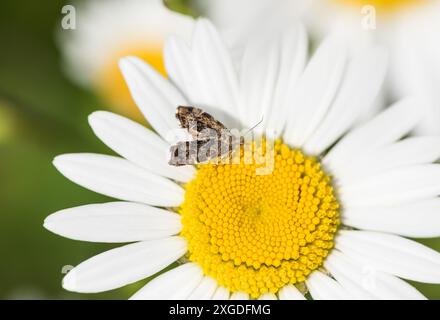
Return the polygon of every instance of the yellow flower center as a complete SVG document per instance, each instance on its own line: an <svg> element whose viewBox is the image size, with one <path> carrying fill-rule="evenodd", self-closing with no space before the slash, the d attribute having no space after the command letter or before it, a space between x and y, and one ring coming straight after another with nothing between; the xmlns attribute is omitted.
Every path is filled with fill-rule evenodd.
<svg viewBox="0 0 440 320"><path fill-rule="evenodd" d="M188 259L201 265L205 274L217 280L219 284L234 292L240 291L249 293L254 299L267 292L277 293L284 285L302 283L310 273L320 267L333 245L333 239L339 223L339 205L333 190L330 177L325 173L316 159L306 156L299 149L291 149L280 141L276 141L270 152L265 143L249 143L242 147L240 158L237 164L208 164L200 165L196 178L186 185L185 200L180 209L183 226L182 235L188 240ZM248 157L243 155L246 148L256 150L259 157L269 158L271 162L269 166L257 160L248 161ZM265 171L258 171L259 166L273 169ZM269 151L271 156L267 157Z"/></svg>
<svg viewBox="0 0 440 320"><path fill-rule="evenodd" d="M358 8L362 8L364 6L374 6L378 14L387 14L394 13L400 10L410 8L413 6L419 5L429 0L331 0L354 7Z"/></svg>
<svg viewBox="0 0 440 320"><path fill-rule="evenodd" d="M121 45L116 51L115 55L111 57L104 63L103 67L97 75L95 81L98 94L104 99L106 104L108 104L116 111L139 121L144 119L139 110L132 99L125 81L119 69L118 64L119 59L126 56L136 56L146 61L160 73L166 75L163 59L162 50L162 43L151 43L147 42L145 45L141 44Z"/></svg>

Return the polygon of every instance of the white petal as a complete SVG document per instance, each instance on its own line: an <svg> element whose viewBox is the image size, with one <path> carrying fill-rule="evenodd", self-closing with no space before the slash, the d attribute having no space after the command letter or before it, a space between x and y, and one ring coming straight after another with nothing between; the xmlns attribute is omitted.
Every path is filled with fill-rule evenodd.
<svg viewBox="0 0 440 320"><path fill-rule="evenodd" d="M231 294L230 299L231 300L248 300L250 299L249 294L242 292L235 292Z"/></svg>
<svg viewBox="0 0 440 320"><path fill-rule="evenodd" d="M304 296L295 286L291 285L286 285L288 286L285 286L279 291L278 296L280 300L306 300L306 298Z"/></svg>
<svg viewBox="0 0 440 320"><path fill-rule="evenodd" d="M275 294L271 293L268 293L264 294L257 299L259 300L278 300L277 296Z"/></svg>
<svg viewBox="0 0 440 320"><path fill-rule="evenodd" d="M171 80L178 86L188 99L191 104L207 109L212 104L216 103L211 96L204 78L203 79L203 74L199 74L195 60L196 58L186 43L180 38L171 35L167 40L164 49L164 62ZM208 110L213 116L218 116L219 111L214 109L215 113L211 108Z"/></svg>
<svg viewBox="0 0 440 320"><path fill-rule="evenodd" d="M187 299L191 293L199 284L203 277L203 273L200 267L194 263L186 263L167 272L153 279L129 299L135 300L180 300Z"/></svg>
<svg viewBox="0 0 440 320"><path fill-rule="evenodd" d="M262 133L264 130L265 118L268 119L268 114L274 106L273 101L276 82L279 71L279 44L275 40L269 41L265 38L254 41L249 41L245 51L240 71L240 118L242 125L246 128L251 128L263 119L263 124L258 125L253 132Z"/></svg>
<svg viewBox="0 0 440 320"><path fill-rule="evenodd" d="M360 273L357 269L353 267L347 262L343 258L343 254L334 249L326 259L324 263L325 267L345 290L350 293L350 294L354 299L367 300L375 299L376 295L368 290L368 284L367 280L370 280L367 273L365 275Z"/></svg>
<svg viewBox="0 0 440 320"><path fill-rule="evenodd" d="M440 156L440 137L411 137L377 149L370 153L358 155L353 155L349 164L345 165L343 170L340 170L337 177L341 184L347 184L375 174L410 165L431 163L436 161Z"/></svg>
<svg viewBox="0 0 440 320"><path fill-rule="evenodd" d="M345 300L350 299L349 294L342 287L338 282L326 275L319 271L314 271L309 277L306 281L307 286L314 300Z"/></svg>
<svg viewBox="0 0 440 320"><path fill-rule="evenodd" d="M269 131L264 133L277 135L281 134L289 107L285 104L288 92L294 90L299 78L303 71L307 56L307 37L303 25L296 25L289 28L278 36L274 37L272 31L267 35L262 35L249 41L245 49L240 70L240 106L239 110L241 122L245 127L250 128L258 124L253 131L262 133L265 129Z"/></svg>
<svg viewBox="0 0 440 320"><path fill-rule="evenodd" d="M320 122L326 114L337 91L345 69L347 54L345 47L341 45L340 39L332 38L327 38L319 48L307 66L290 101L290 113L289 113L284 134L284 140L292 146L302 146L308 137L313 133Z"/></svg>
<svg viewBox="0 0 440 320"><path fill-rule="evenodd" d="M421 282L432 283L440 283L440 254L437 252L419 243L398 236L375 232L359 231L351 231L341 230L336 240L336 248L342 251L349 258L382 271L407 279Z"/></svg>
<svg viewBox="0 0 440 320"><path fill-rule="evenodd" d="M368 122L347 134L344 138L333 147L323 161L336 175L340 172L342 172L345 165L350 162L353 155L357 155L370 152L372 148L377 148L396 141L411 131L421 119L423 112L420 107L419 101L415 99L405 99L393 105Z"/></svg>
<svg viewBox="0 0 440 320"><path fill-rule="evenodd" d="M405 281L397 277L384 273L377 273L377 278L376 283L373 283L373 289L381 299L386 300L426 300L427 298L411 285Z"/></svg>
<svg viewBox="0 0 440 320"><path fill-rule="evenodd" d="M278 77L274 94L274 100L271 112L263 117L270 134L271 131L275 131L276 137L280 135L285 126L286 119L291 107L289 98L289 94L294 91L297 84L306 64L308 53L308 41L305 29L302 25L298 25L287 30L282 36L280 47L280 64Z"/></svg>
<svg viewBox="0 0 440 320"><path fill-rule="evenodd" d="M85 293L91 293L107 291L135 282L150 276L156 273L172 263L184 255L187 249L186 241L182 238L178 237L170 237L172 238L134 243L107 251L91 258L83 262L70 271L63 280L63 286L66 290Z"/></svg>
<svg viewBox="0 0 440 320"><path fill-rule="evenodd" d="M195 168L191 166L179 167L173 167L168 164L169 156L169 144L162 139L156 134L139 124L128 119L112 113L103 111L95 112L89 116L89 122L96 135L108 146L124 158L139 166L159 175L180 181L187 182L192 179L195 172Z"/></svg>
<svg viewBox="0 0 440 320"><path fill-rule="evenodd" d="M426 7L427 10L419 10L407 12L411 14L418 12L421 15L408 17L408 15L404 15L399 23L402 27L395 28L393 31L393 36L387 39L393 42L390 44L394 54L392 68L390 74L390 82L395 96L404 96L414 92L421 94L426 98L429 107L426 111L425 117L418 127L416 131L421 134L440 134L439 127L440 116L438 83L440 79L439 49L438 42L434 40L438 37L437 30L439 29L438 18L439 7L437 2L431 2L438 7Z"/></svg>
<svg viewBox="0 0 440 320"><path fill-rule="evenodd" d="M379 271L365 265L361 265L357 264L342 253L334 249L326 260L325 266L345 289L354 295L361 299L409 300L425 299L423 295L419 293L416 289L404 281L396 277Z"/></svg>
<svg viewBox="0 0 440 320"><path fill-rule="evenodd" d="M422 238L431 238L440 236L440 198L433 198L412 203L393 206L344 208L343 219L343 224L360 229L385 232L397 234L409 237Z"/></svg>
<svg viewBox="0 0 440 320"><path fill-rule="evenodd" d="M113 203L95 204L82 206L59 211L46 218L44 222L44 227L53 232L64 237L82 241L115 243L128 242L165 238L179 233L182 227L180 220L180 215L169 211L137 203L121 202L111 202Z"/></svg>
<svg viewBox="0 0 440 320"><path fill-rule="evenodd" d="M360 181L341 185L338 190L340 195L341 201L347 207L392 205L399 205L436 196L440 194L440 165L436 164L426 164L424 165L410 166L388 171L381 174L371 176Z"/></svg>
<svg viewBox="0 0 440 320"><path fill-rule="evenodd" d="M54 158L54 164L59 171L70 180L86 188L102 194L122 200L145 203L150 205L171 207L178 206L183 200L183 189L169 180L151 173L135 165L124 159L110 156L95 154L66 154Z"/></svg>
<svg viewBox="0 0 440 320"><path fill-rule="evenodd" d="M176 108L180 105L187 105L187 101L174 86L153 68L141 60L135 57L127 57L120 60L120 67L134 100L150 124L161 136L165 138L170 135L170 132L178 127L177 122L174 116Z"/></svg>
<svg viewBox="0 0 440 320"><path fill-rule="evenodd" d="M214 300L229 300L230 293L229 290L224 287L219 286L213 295L211 299Z"/></svg>
<svg viewBox="0 0 440 320"><path fill-rule="evenodd" d="M227 125L231 128L236 128L236 124L230 122L236 113L238 105L238 79L229 53L213 25L207 19L198 19L193 36L193 44L192 48L193 54L193 61L196 73L189 76L196 76L200 79L199 84L203 85L204 95L204 101L192 101L195 103L201 103L203 107L210 107L222 112L218 117ZM225 118L230 117L228 122Z"/></svg>
<svg viewBox="0 0 440 320"><path fill-rule="evenodd" d="M205 276L194 290L187 299L190 300L210 300L217 288L217 285L215 280L208 276Z"/></svg>
<svg viewBox="0 0 440 320"><path fill-rule="evenodd" d="M354 57L349 63L340 88L330 110L318 127L316 131L309 137L304 146L304 150L311 154L320 154L331 145L355 123L361 113L372 106L374 101L378 94L386 74L387 55L383 50L375 49L370 49L360 55Z"/></svg>
<svg viewBox="0 0 440 320"><path fill-rule="evenodd" d="M176 36L171 35L166 40L164 48L164 62L168 75L173 83L184 93L190 101L196 93L198 88L195 86L194 77L189 77L192 73L193 67L192 59L190 50L188 46L184 41L184 40Z"/></svg>

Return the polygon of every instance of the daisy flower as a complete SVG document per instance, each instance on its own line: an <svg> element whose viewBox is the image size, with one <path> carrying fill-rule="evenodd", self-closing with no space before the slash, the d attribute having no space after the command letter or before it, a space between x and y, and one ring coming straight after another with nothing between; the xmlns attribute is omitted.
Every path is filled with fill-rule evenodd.
<svg viewBox="0 0 440 320"><path fill-rule="evenodd" d="M264 33L270 33L274 30L280 29L291 24L293 20L297 19L302 15L303 11L298 5L291 0L277 0L276 2L268 0L195 0L195 4L203 14L211 20L217 28L232 54L234 62L240 62L248 37L260 37Z"/></svg>
<svg viewBox="0 0 440 320"><path fill-rule="evenodd" d="M424 98L427 106L426 115L416 130L422 134L440 134L440 95L436 85L440 78L440 66L438 36L440 29L440 1L436 0L306 0L293 0L304 8L303 17L308 23L309 28L313 29L316 35L324 35L331 30L344 35L356 50L360 50L372 44L378 44L388 49L390 54L390 73L388 87L391 91L393 98L401 98L408 94L416 94Z"/></svg>
<svg viewBox="0 0 440 320"><path fill-rule="evenodd" d="M96 154L68 154L55 157L54 164L63 175L83 187L120 200L116 202L89 205L63 210L48 217L43 224L50 231L75 240L114 243L130 243L95 256L81 263L65 276L62 286L67 290L90 293L112 290L154 275L171 265L172 269L156 276L134 295L131 299L304 299L309 294L314 299L424 299L423 295L403 279L440 284L440 255L433 250L405 237L434 237L440 235L439 221L440 165L431 163L440 157L440 138L431 136L407 137L421 118L417 100L409 99L398 102L367 122L359 123L359 115L373 103L385 76L386 56L379 48L351 56L337 38L326 39L307 64L307 40L303 27L290 27L267 43L251 42L247 45L239 73L234 68L229 53L215 29L207 20L201 19L196 22L191 47L177 37L171 37L165 45L164 54L168 79L138 58L128 57L121 60L120 66L136 103L157 133L118 115L107 112L94 112L89 119L92 129L101 140L121 157ZM255 133L274 132L265 139L273 139L273 171L258 176L255 163L217 164L176 167L168 166L170 144L165 139L177 125L174 114L178 105L195 105L203 108L232 128L249 128L263 118Z"/></svg>
<svg viewBox="0 0 440 320"><path fill-rule="evenodd" d="M162 0L129 0L125 1L113 0L93 0L76 5L76 30L63 30L59 33L60 47L64 56L64 62L67 73L74 81L87 88L94 90L111 108L131 117L142 118L130 96L129 91L117 66L120 58L129 55L135 55L141 57L162 74L165 74L162 52L166 35L172 32L186 37L190 36L193 26L193 19L169 10L164 6Z"/></svg>

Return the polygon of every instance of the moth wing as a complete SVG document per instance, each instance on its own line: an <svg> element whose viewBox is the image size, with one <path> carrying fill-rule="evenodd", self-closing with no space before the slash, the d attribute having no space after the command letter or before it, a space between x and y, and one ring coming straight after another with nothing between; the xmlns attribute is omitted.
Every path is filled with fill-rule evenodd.
<svg viewBox="0 0 440 320"><path fill-rule="evenodd" d="M195 139L197 139L199 134L205 129L214 130L216 131L219 137L222 131L229 131L223 124L208 113L198 108L189 106L179 106L176 111L176 118L178 119L179 123L182 128L187 129L191 136Z"/></svg>
<svg viewBox="0 0 440 320"><path fill-rule="evenodd" d="M168 163L173 166L180 166L196 164L197 158L197 141L182 141L170 147L170 159Z"/></svg>
<svg viewBox="0 0 440 320"><path fill-rule="evenodd" d="M169 164L175 166L193 165L201 163L205 163L218 156L217 140L193 140L191 141L182 141L170 147L170 157Z"/></svg>
<svg viewBox="0 0 440 320"><path fill-rule="evenodd" d="M231 134L229 135L225 135L220 139L219 140L219 157L220 157L222 161L230 161L225 163L231 163L231 161L236 158L234 158L236 155L237 151L239 151L241 146L243 143L243 139L242 137ZM240 158L240 154L238 154L238 162Z"/></svg>

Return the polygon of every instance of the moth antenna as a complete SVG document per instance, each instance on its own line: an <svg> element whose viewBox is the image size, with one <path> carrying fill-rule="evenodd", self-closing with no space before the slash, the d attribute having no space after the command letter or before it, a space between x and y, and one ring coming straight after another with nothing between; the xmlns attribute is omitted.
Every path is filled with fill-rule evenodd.
<svg viewBox="0 0 440 320"><path fill-rule="evenodd" d="M264 115L263 115L260 121L247 131L244 135L244 136L248 134L249 133L259 125L263 122L264 118Z"/></svg>

